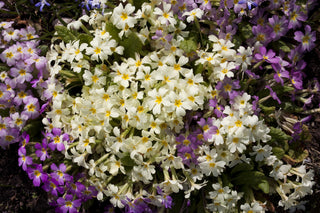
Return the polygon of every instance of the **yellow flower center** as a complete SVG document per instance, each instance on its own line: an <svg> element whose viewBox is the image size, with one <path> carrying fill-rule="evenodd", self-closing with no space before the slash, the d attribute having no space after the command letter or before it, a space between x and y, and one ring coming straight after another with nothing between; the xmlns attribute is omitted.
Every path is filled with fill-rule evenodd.
<svg viewBox="0 0 320 213"><path fill-rule="evenodd" d="M123 21L125 21L128 17L127 13L123 12L122 12L121 16L120 16Z"/></svg>

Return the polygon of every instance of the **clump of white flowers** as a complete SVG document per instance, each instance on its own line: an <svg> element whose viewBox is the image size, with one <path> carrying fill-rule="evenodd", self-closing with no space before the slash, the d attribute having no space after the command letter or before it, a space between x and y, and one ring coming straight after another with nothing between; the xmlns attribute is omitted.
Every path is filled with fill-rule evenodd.
<svg viewBox="0 0 320 213"><path fill-rule="evenodd" d="M173 15L171 3L153 1L149 3L144 3L138 11L129 3L119 5L112 10L105 10L103 15L96 11L92 12L90 16L84 16L69 25L71 35L69 40L55 40L47 56L49 63L50 83L47 90L52 96L52 105L44 120L48 131L56 127L69 135L70 141L63 141L65 158L85 171L88 185L95 186L98 192L97 199L102 201L106 196L115 207L125 208L126 203L143 202L157 206L171 207L172 203L168 197L183 190L187 199L199 190L206 187L209 192L207 209L214 212L226 212L240 207L239 201L245 196L243 192L238 192L231 186L221 185L224 172L232 172L236 178L243 167L250 174L258 176L268 170L267 176L279 185L275 188L282 198L279 204L289 208L300 198L311 192L312 176L304 167L294 168L285 164L274 155L271 146L266 143L270 140L268 127L254 113L250 94L237 92L232 95L233 104L228 103L229 97L225 97L222 91L215 88L219 82L231 81L237 67L246 68L250 63L252 48L246 50L242 47L237 51L231 41L209 36L209 44L205 51L196 46L192 51L186 51L185 43L188 39L189 32L185 30L187 25ZM210 113L198 120L198 130L186 129L186 120L191 119L189 113L204 110ZM246 198L247 203L240 206L243 212L262 212L266 209L262 203ZM214 108L218 109L220 104L225 108L220 110L223 115L216 116L208 105L209 99L217 102ZM183 14L189 23L203 15L198 11ZM266 193L274 193L259 180L257 189L261 189ZM225 93L232 92L232 82L223 84ZM238 183L249 189L249 184L242 184L241 174L239 179L230 179L229 182ZM288 181L287 177L297 175L297 182ZM253 170L258 165L265 170ZM263 175L263 181L269 181Z"/></svg>

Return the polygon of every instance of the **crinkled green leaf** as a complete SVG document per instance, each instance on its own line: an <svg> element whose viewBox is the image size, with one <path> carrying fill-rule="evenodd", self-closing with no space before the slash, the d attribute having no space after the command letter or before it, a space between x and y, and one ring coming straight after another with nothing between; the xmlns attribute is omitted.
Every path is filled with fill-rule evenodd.
<svg viewBox="0 0 320 213"><path fill-rule="evenodd" d="M275 107L273 106L269 107L262 104L259 104L259 108L261 108L265 113L270 114L268 113L273 113L275 111Z"/></svg>
<svg viewBox="0 0 320 213"><path fill-rule="evenodd" d="M284 86L280 85L276 86L274 86L273 89L278 95L281 94L292 91L296 90L294 88L294 87L289 86L285 86L284 84Z"/></svg>
<svg viewBox="0 0 320 213"><path fill-rule="evenodd" d="M241 35L245 40L253 37L252 30L252 28L250 24L248 23L244 24L240 24L239 26L239 29L241 33Z"/></svg>
<svg viewBox="0 0 320 213"><path fill-rule="evenodd" d="M279 159L282 159L285 154L285 152L283 148L277 147L273 147L272 149L272 153Z"/></svg>
<svg viewBox="0 0 320 213"><path fill-rule="evenodd" d="M128 153L127 152L125 156L121 158L121 163L125 166L134 167L132 166L136 165L133 159L130 158L130 154Z"/></svg>
<svg viewBox="0 0 320 213"><path fill-rule="evenodd" d="M137 53L141 55L142 51L143 44L142 44L140 39L139 38L135 33L131 33L128 37L129 38L125 38L124 40L120 42L120 45L124 47L124 56L127 57L135 58L135 54Z"/></svg>
<svg viewBox="0 0 320 213"><path fill-rule="evenodd" d="M261 179L259 185L258 183L258 188L262 190L265 194L268 194L270 190L269 182L265 179Z"/></svg>
<svg viewBox="0 0 320 213"><path fill-rule="evenodd" d="M290 52L291 50L291 49L288 45L288 44L282 41L279 41L279 49L285 52Z"/></svg>
<svg viewBox="0 0 320 213"><path fill-rule="evenodd" d="M267 177L264 174L264 173L257 171L245 171L240 173L238 173L234 178L233 176L232 180L235 185L247 185L256 190L261 189L264 193L268 193L269 191L269 185Z"/></svg>
<svg viewBox="0 0 320 213"><path fill-rule="evenodd" d="M61 75L68 78L77 78L77 74L73 72L66 70L60 70L59 73Z"/></svg>
<svg viewBox="0 0 320 213"><path fill-rule="evenodd" d="M108 33L110 34L113 39L117 41L118 44L121 40L121 38L120 40L118 33L119 35L120 30L114 26L111 22L107 22L106 24L106 28L105 28Z"/></svg>
<svg viewBox="0 0 320 213"><path fill-rule="evenodd" d="M32 122L23 127L22 131L20 132L27 132L28 135L32 138L36 136L38 133L39 135L39 129L41 129L42 122L40 121L32 121Z"/></svg>
<svg viewBox="0 0 320 213"><path fill-rule="evenodd" d="M0 65L0 72L4 71L8 71L10 68L8 66L4 65Z"/></svg>
<svg viewBox="0 0 320 213"><path fill-rule="evenodd" d="M68 42L74 40L76 40L76 36L72 34L72 33L67 27L63 26L55 26L55 29L57 33L61 40L62 40L67 43Z"/></svg>
<svg viewBox="0 0 320 213"><path fill-rule="evenodd" d="M281 142L290 140L292 137L288 135L279 128L277 128L271 127L270 130L269 134L271 137L271 141L274 141Z"/></svg>
<svg viewBox="0 0 320 213"><path fill-rule="evenodd" d="M308 157L309 154L307 150L300 149L300 150L295 149L291 149L288 151L288 155L285 155L284 157L291 161L295 163L299 163L303 161L304 159Z"/></svg>
<svg viewBox="0 0 320 213"><path fill-rule="evenodd" d="M80 44L85 43L89 44L93 39L93 37L87 34L82 33L78 35L78 38L80 42Z"/></svg>
<svg viewBox="0 0 320 213"><path fill-rule="evenodd" d="M49 49L48 45L41 45L38 47L41 51L40 55L41 55L45 56Z"/></svg>
<svg viewBox="0 0 320 213"><path fill-rule="evenodd" d="M145 2L147 1L143 0L133 0L133 4L135 7L135 9L136 11L141 8L141 5Z"/></svg>
<svg viewBox="0 0 320 213"><path fill-rule="evenodd" d="M292 102L285 102L284 105L283 110L284 110L288 112L295 113L302 112L303 110L303 108L302 107L298 107Z"/></svg>
<svg viewBox="0 0 320 213"><path fill-rule="evenodd" d="M184 40L180 43L180 48L186 52L186 53L190 53L191 52L196 51L197 47L197 42L193 41L195 40L191 38L192 39Z"/></svg>
<svg viewBox="0 0 320 213"><path fill-rule="evenodd" d="M0 116L4 117L8 117L10 114L9 109L7 108L5 109L1 109L0 112Z"/></svg>
<svg viewBox="0 0 320 213"><path fill-rule="evenodd" d="M242 164L239 164L233 167L231 171L231 175L233 175L239 172L249 171L253 170L253 166L250 164L244 163L240 163Z"/></svg>

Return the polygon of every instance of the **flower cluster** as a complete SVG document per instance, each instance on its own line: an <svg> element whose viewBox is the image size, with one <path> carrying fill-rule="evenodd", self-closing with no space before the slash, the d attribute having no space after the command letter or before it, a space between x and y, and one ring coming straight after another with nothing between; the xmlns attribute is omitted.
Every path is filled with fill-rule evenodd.
<svg viewBox="0 0 320 213"><path fill-rule="evenodd" d="M31 92L25 95L29 99L13 101L22 112L17 114L26 117L25 121L36 118L43 111L43 138L41 143L29 142L30 136L24 132L19 150L19 164L27 173L35 186L40 186L50 194L51 204L56 207L57 212L76 212L93 197L113 205L110 209L119 208L127 212L151 212L161 208L198 208L215 212L241 211L246 212L267 212L271 197L279 200L278 205L286 209L292 209L299 204L301 198L312 193L313 171L306 169L302 162L305 157L297 150L289 149L290 145L300 142L300 136L305 133L303 126L308 117L299 121L289 118L287 114L306 107L319 93L318 82L313 82L313 94L303 92L303 70L306 66L301 56L315 46L315 34L309 25L302 26L314 2L309 0L305 5L298 1L183 1L155 0L136 3L123 0L114 5L106 1L84 1L83 5L92 11L65 26L55 26L56 31L46 58L33 56L25 46L38 54L36 47L18 42L11 47L6 44L18 39L10 23L4 22L2 35L5 48L0 58L11 67L10 72L3 72L1 106L11 109L12 99L16 93L13 89L26 90L22 85L31 81L33 87L42 86L41 100L50 100L40 109L39 99L33 97ZM285 43L280 39L290 33L293 42ZM7 118L3 118L0 134L5 134ZM48 68L48 80L42 80L45 69ZM49 3L42 1L37 4L41 8Z"/></svg>
<svg viewBox="0 0 320 213"><path fill-rule="evenodd" d="M25 28L17 29L13 28L13 21L5 22L0 22L1 36L0 34L2 52L1 50L0 58L3 63L2 69L0 73L0 107L1 111L0 118L0 146L4 148L13 143L19 142L20 140L21 131L28 121L29 120L37 118L41 112L41 101L39 101L38 96L42 91L45 86L42 80L44 75L46 74L46 59L44 56L40 56L40 50L38 47L39 41L34 39L38 38L38 37L34 28L29 26Z"/></svg>

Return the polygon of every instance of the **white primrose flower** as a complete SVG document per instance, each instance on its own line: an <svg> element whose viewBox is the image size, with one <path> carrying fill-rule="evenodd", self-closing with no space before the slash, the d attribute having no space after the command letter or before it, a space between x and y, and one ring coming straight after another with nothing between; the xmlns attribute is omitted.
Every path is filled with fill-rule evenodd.
<svg viewBox="0 0 320 213"><path fill-rule="evenodd" d="M116 151L114 152L118 153L120 149L121 150L123 151L124 142L125 138L122 137L120 133L120 129L118 127L114 127L113 130L113 132L114 136L110 136L106 138L107 144L110 149Z"/></svg>
<svg viewBox="0 0 320 213"><path fill-rule="evenodd" d="M89 70L90 66L89 62L86 60L81 60L77 62L72 62L71 64L71 68L74 72L79 73L80 73L82 69Z"/></svg>
<svg viewBox="0 0 320 213"><path fill-rule="evenodd" d="M70 149L72 150L70 150L72 154L71 158L73 158L72 161L76 163L80 166L85 167L83 168L89 169L89 165L87 164L86 159L85 159L88 154L86 151L82 153L78 153L75 148L74 146L73 148Z"/></svg>
<svg viewBox="0 0 320 213"><path fill-rule="evenodd" d="M191 92L195 94L199 92L199 83L200 85L203 81L203 77L199 73L195 75L194 74L192 70L189 72L184 72L181 74L185 77L184 81L185 80L187 85L187 89Z"/></svg>
<svg viewBox="0 0 320 213"><path fill-rule="evenodd" d="M248 148L245 146L249 144L249 138L247 134L239 132L238 134L234 134L232 135L228 134L226 143L227 143L228 148L232 154L237 151L237 152L241 153Z"/></svg>
<svg viewBox="0 0 320 213"><path fill-rule="evenodd" d="M122 164L120 158L118 161L115 156L116 155L112 155L109 159L107 163L108 172L112 175L115 176L119 173L119 169L120 170L122 174L126 174L126 172L124 166Z"/></svg>
<svg viewBox="0 0 320 213"><path fill-rule="evenodd" d="M212 212L225 212L230 209L228 208L227 207L227 203L225 199L221 197L215 199L214 200L213 198L212 203L207 204L206 208Z"/></svg>
<svg viewBox="0 0 320 213"><path fill-rule="evenodd" d="M166 194L167 193L172 193L170 192L178 193L180 189L181 191L183 188L183 187L181 183L178 182L180 181L168 179L163 182L159 184L161 188L163 188Z"/></svg>
<svg viewBox="0 0 320 213"><path fill-rule="evenodd" d="M124 206L124 204L120 201L124 200L126 195L122 194L119 194L119 190L117 186L112 184L108 184L107 188L109 189L104 191L108 197L111 197L110 202L116 207L123 208Z"/></svg>
<svg viewBox="0 0 320 213"><path fill-rule="evenodd" d="M251 156L255 155L256 157L255 156L255 161L262 161L266 158L267 158L271 155L272 151L272 147L268 145L263 146L263 147L259 144L255 146L252 147L254 148L252 148L254 152L250 153Z"/></svg>
<svg viewBox="0 0 320 213"><path fill-rule="evenodd" d="M197 18L197 19L201 19L202 15L203 15L204 11L199 8L196 8L188 12L185 12L181 15L184 16L188 16L186 20L187 20L188 24L189 23L193 21Z"/></svg>
<svg viewBox="0 0 320 213"><path fill-rule="evenodd" d="M184 39L182 37L180 40L176 39L172 39L170 42L166 43L165 44L165 49L163 53L169 56L176 56L180 57L183 56L184 52L183 50L179 48L181 43Z"/></svg>
<svg viewBox="0 0 320 213"><path fill-rule="evenodd" d="M217 53L210 52L206 52L202 50L198 51L197 50L197 54L199 58L200 59L196 60L196 65L201 64L205 65L206 66L218 66L220 62L219 58L221 58L221 55Z"/></svg>
<svg viewBox="0 0 320 213"><path fill-rule="evenodd" d="M183 73L187 74L188 73L192 71L183 67L183 66L188 63L188 58L184 56L181 56L178 60L178 62L176 62L175 56L171 55L166 58L166 62L170 67L172 69L168 71L170 72L174 72L175 74L175 75L179 76L179 73Z"/></svg>
<svg viewBox="0 0 320 213"><path fill-rule="evenodd" d="M211 76L209 77L212 79L217 79L222 81L225 77L229 77L230 78L234 76L234 72L232 70L236 67L234 63L232 62L227 62L225 63L221 63L219 67L215 67Z"/></svg>
<svg viewBox="0 0 320 213"><path fill-rule="evenodd" d="M241 96L239 95L234 98L234 102L232 106L235 109L240 111L241 114L241 110L246 108L249 107L251 108L252 106L247 104L250 103L247 101L251 100L251 96L249 94L245 93L244 92Z"/></svg>
<svg viewBox="0 0 320 213"><path fill-rule="evenodd" d="M229 59L235 58L236 52L232 47L234 47L234 45L231 41L222 39L217 39L215 36L211 35L210 37L209 35L209 40L213 41L213 50L211 51L215 51L219 53L222 57L226 57L227 59L231 58Z"/></svg>
<svg viewBox="0 0 320 213"><path fill-rule="evenodd" d="M150 182L153 178L152 174L155 174L155 170L153 165L149 165L148 163L143 163L143 165L135 166L133 168L132 173L132 177L133 181L141 181L145 184L149 184Z"/></svg>
<svg viewBox="0 0 320 213"><path fill-rule="evenodd" d="M201 169L201 172L207 176L210 176L211 173L214 177L218 177L220 175L224 168L226 164L226 162L222 161L216 161L215 159L211 159L213 160L201 162L199 165Z"/></svg>
<svg viewBox="0 0 320 213"><path fill-rule="evenodd" d="M85 85L88 86L93 84L94 85L104 85L106 81L106 77L102 75L104 73L99 68L95 68L95 71L93 75L91 71L85 70L84 75L83 73L83 78L85 82Z"/></svg>
<svg viewBox="0 0 320 213"><path fill-rule="evenodd" d="M253 48L249 47L246 49L242 46L240 46L237 51L238 51L236 62L241 64L241 69L242 71L246 71L247 70L249 65L251 65L252 58L252 54Z"/></svg>
<svg viewBox="0 0 320 213"><path fill-rule="evenodd" d="M169 72L165 69L160 69L151 73L151 77L156 80L158 80L162 82L162 84L166 85L170 90L173 90L176 84L177 84L177 80L179 79L179 74L180 73L171 71Z"/></svg>
<svg viewBox="0 0 320 213"><path fill-rule="evenodd" d="M118 83L124 87L129 87L129 81L130 83L133 79L134 72L130 69L129 68L127 63L121 63L121 65L119 65L116 61L111 68L111 69L115 71L112 75L114 78L114 82L117 83Z"/></svg>
<svg viewBox="0 0 320 213"><path fill-rule="evenodd" d="M283 165L282 161L278 160L273 164L273 170L269 173L270 177L272 177L276 180L283 179L289 174L291 167L291 165L287 164L289 165Z"/></svg>
<svg viewBox="0 0 320 213"><path fill-rule="evenodd" d="M191 110L192 108L188 103L188 98L186 95L186 93L182 93L182 92L178 94L174 92L170 91L168 95L170 101L169 106L165 106L168 110L168 112L173 112L179 117L183 116L186 114L186 110Z"/></svg>
<svg viewBox="0 0 320 213"><path fill-rule="evenodd" d="M172 154L173 153L167 153L169 154L165 154L160 157L156 157L157 161L161 161L161 167L167 170L172 166L176 169L179 169L184 168L184 165L182 161L182 158L178 156L177 157Z"/></svg>
<svg viewBox="0 0 320 213"><path fill-rule="evenodd" d="M205 151L206 155L205 155L198 157L199 165L202 173L208 176L211 174L216 177L220 175L224 168L226 164L226 162L222 161L217 161L217 156L218 156L215 149L209 150L210 149L205 149Z"/></svg>
<svg viewBox="0 0 320 213"><path fill-rule="evenodd" d="M148 28L146 27L142 29L141 29L139 33L137 35L140 39L143 44L145 44L147 40L148 39L149 39L150 32Z"/></svg>
<svg viewBox="0 0 320 213"><path fill-rule="evenodd" d="M136 73L136 71L141 71L150 72L150 67L145 65L149 62L149 61L148 57L144 57L141 59L140 60L140 55L136 53L135 55L135 59L131 58L130 57L127 61L127 65L129 69L130 69L132 73Z"/></svg>
<svg viewBox="0 0 320 213"><path fill-rule="evenodd" d="M152 109L153 114L159 114L162 112L163 106L170 106L171 103L167 94L168 90L162 87L161 88L152 90L147 93L148 95L148 99L147 97L143 105L144 106L148 107L151 111Z"/></svg>
<svg viewBox="0 0 320 213"><path fill-rule="evenodd" d="M208 139L208 142L214 142L214 144L218 146L219 145L220 145L224 144L225 138L223 136L224 132L225 134L225 129L222 127L221 122L221 121L217 119L213 119L213 125L217 127L216 131L210 136L212 137Z"/></svg>
<svg viewBox="0 0 320 213"><path fill-rule="evenodd" d="M191 164L189 169L185 170L190 174L190 176L195 183L198 180L202 180L203 178L203 173L201 172L201 168L197 165Z"/></svg>
<svg viewBox="0 0 320 213"><path fill-rule="evenodd" d="M228 194L231 192L230 188L228 186L222 187L221 184L217 183L216 184L212 184L212 188L216 191L210 191L209 194L210 199L226 199Z"/></svg>
<svg viewBox="0 0 320 213"><path fill-rule="evenodd" d="M79 61L83 58L83 54L82 53L88 46L88 44L86 43L82 43L81 45L79 40L77 40L71 43L66 44L66 48L62 55L62 60L65 60L71 63L74 60Z"/></svg>
<svg viewBox="0 0 320 213"><path fill-rule="evenodd" d="M175 25L177 22L173 16L173 12L171 10L171 4L168 4L164 2L162 2L163 9L162 10L158 7L157 6L154 10L154 14L157 15L158 15L158 21L163 25Z"/></svg>
<svg viewBox="0 0 320 213"><path fill-rule="evenodd" d="M121 2L116 8L114 8L113 12L110 18L111 21L117 28L122 30L128 28L126 29L134 27L137 21L135 17L131 16L130 15L134 12L135 8L136 7L132 6L129 2L124 8Z"/></svg>
<svg viewBox="0 0 320 213"><path fill-rule="evenodd" d="M298 203L297 198L294 196L290 195L284 199L280 200L278 203L279 206L284 207L285 211L286 210L292 207L292 206L296 206Z"/></svg>
<svg viewBox="0 0 320 213"><path fill-rule="evenodd" d="M240 206L241 209L243 213L264 213L265 211L265 209L259 202L255 201L250 204L246 203Z"/></svg>
<svg viewBox="0 0 320 213"><path fill-rule="evenodd" d="M95 37L90 43L91 46L87 47L86 50L86 54L91 55L91 60L93 60L97 61L101 60L102 62L108 59L109 55L112 55L113 51L110 49L115 48L116 48L116 44L115 40L111 39L112 40L107 40L100 37ZM111 36L108 37L111 38Z"/></svg>
<svg viewBox="0 0 320 213"><path fill-rule="evenodd" d="M88 137L83 138L85 137L80 137L79 142L79 143L76 147L76 149L82 153L86 151L87 153L92 154L91 145L89 144L94 144L95 142L95 137L90 137L86 138Z"/></svg>

